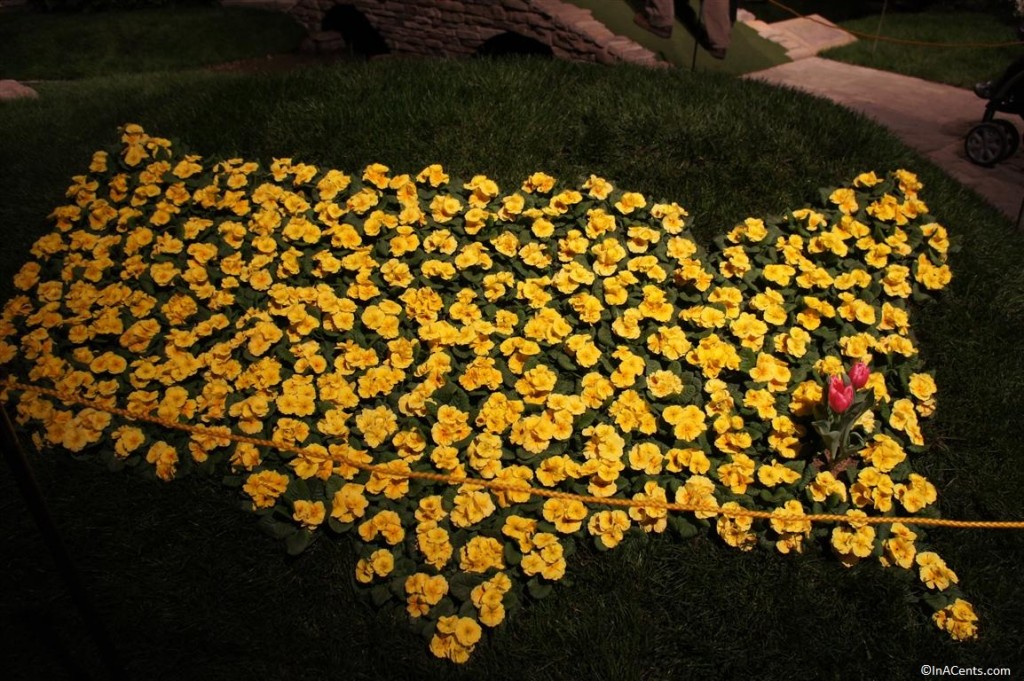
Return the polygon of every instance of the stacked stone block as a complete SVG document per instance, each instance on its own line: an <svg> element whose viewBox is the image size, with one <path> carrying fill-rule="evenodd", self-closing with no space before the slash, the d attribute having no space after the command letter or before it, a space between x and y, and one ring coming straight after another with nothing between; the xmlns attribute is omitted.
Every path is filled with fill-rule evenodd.
<svg viewBox="0 0 1024 681"><path fill-rule="evenodd" d="M561 0L298 0L288 12L312 33L321 30L324 18L334 5L349 5L361 11L387 44L392 53L430 56L457 57L473 55L485 41L507 32L513 32L548 46L556 58L605 64L628 62L651 66L668 66L657 55L626 37L616 35L592 16L591 12Z"/></svg>

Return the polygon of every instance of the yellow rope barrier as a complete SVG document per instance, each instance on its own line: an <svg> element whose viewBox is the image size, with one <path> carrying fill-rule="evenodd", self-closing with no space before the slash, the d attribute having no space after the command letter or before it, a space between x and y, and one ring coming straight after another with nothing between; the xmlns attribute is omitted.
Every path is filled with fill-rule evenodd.
<svg viewBox="0 0 1024 681"><path fill-rule="evenodd" d="M856 37L867 40L874 40L896 44L946 48L991 48L1017 46L1023 46L1024 42L1018 41L1010 41L990 43L978 43L974 42L956 43L921 41L917 40L896 38L852 30L804 15L776 0L766 0L771 4L799 18L804 18L814 23L843 31Z"/></svg>
<svg viewBox="0 0 1024 681"><path fill-rule="evenodd" d="M652 500L639 501L634 499L604 498L483 479L417 471L396 471L377 465L347 460L346 464L358 469L390 477L419 479L455 485L472 485L499 491L525 493L533 496L579 501L585 504L648 509L652 508L675 512L706 513L717 515L786 521L828 522L876 525L894 523L977 529L1024 529L1024 521L971 521L916 517L880 516L869 516L858 518L837 514L784 514L740 508L730 509L696 506ZM196 435L222 439L285 451L300 455L307 449L300 446L225 432L213 428L177 422L146 414L136 414L127 410L51 389L10 380L6 384L5 388L50 396L65 403L70 403L120 416L129 420L147 422Z"/></svg>

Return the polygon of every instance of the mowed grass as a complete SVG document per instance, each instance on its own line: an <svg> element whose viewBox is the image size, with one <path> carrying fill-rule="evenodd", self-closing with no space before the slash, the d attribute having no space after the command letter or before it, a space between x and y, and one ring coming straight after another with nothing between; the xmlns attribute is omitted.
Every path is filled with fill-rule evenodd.
<svg viewBox="0 0 1024 681"><path fill-rule="evenodd" d="M382 61L263 77L195 72L41 85L42 99L0 107L0 219L7 244L0 257L0 297L4 297L33 240L47 231L46 214L61 202L71 176L84 171L94 150L112 143L118 125L131 121L207 157L241 156L267 163L277 155L356 172L373 161L410 174L436 161L462 179L483 172L508 189L538 169L574 183L594 172L624 187L687 206L694 231L705 243L745 217L774 214L817 200L818 188L848 181L861 171L907 168L920 174L931 211L963 245L951 260L955 280L939 302L916 311L913 321L924 357L940 388L938 414L925 425L931 449L914 464L939 487L942 514L955 518L1024 519L1024 452L1019 439L1019 387L1024 381L1022 238L999 213L866 119L817 99L723 76L537 61ZM325 536L303 555L289 559L280 543L260 533L235 493L206 478L160 483L60 454L30 454L30 463L132 678L152 679L716 679L917 679L922 664L1021 668L1024 533L933 529L929 540L955 571L983 620L979 642L956 645L933 627L927 607L914 602L914 577L867 564L846 570L824 550L793 557L730 549L714 538L635 537L614 552L575 554L565 583L488 636L463 668L435 660L408 627L401 607L374 609L356 590L349 541ZM8 650L9 679L70 677L58 652L99 676L96 653L12 482L0 474L0 533L6 538L0 636Z"/></svg>
<svg viewBox="0 0 1024 681"><path fill-rule="evenodd" d="M1024 54L1024 48L1021 44L998 47L983 47L988 44L1018 41L1015 24L991 12L977 11L948 11L934 10L925 12L888 13L883 17L871 16L840 22L843 28L870 35L921 42L966 45L962 47L935 45L898 44L880 39L876 45L873 39L862 37L855 43L824 52L821 56L845 62L967 88L980 81L996 78L1015 60Z"/></svg>
<svg viewBox="0 0 1024 681"><path fill-rule="evenodd" d="M172 70L295 51L306 32L299 24L282 13L245 8L212 6L169 6L124 12L68 13L42 13L24 9L0 12L0 78L25 80L40 79L77 79L104 75Z"/></svg>

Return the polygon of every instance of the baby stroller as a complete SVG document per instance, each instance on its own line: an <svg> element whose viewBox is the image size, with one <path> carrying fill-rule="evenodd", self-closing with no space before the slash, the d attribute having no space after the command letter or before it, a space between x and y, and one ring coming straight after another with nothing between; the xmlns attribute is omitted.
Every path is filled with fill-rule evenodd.
<svg viewBox="0 0 1024 681"><path fill-rule="evenodd" d="M996 113L1014 114L1024 117L1024 56L1012 63L998 80L979 83L974 88L976 94L980 97L988 100L981 123L976 124L968 133L965 139L965 151L969 160L977 165L989 167L1010 157L1016 152L1020 144L1020 135L1015 125L1008 120L995 118Z"/></svg>

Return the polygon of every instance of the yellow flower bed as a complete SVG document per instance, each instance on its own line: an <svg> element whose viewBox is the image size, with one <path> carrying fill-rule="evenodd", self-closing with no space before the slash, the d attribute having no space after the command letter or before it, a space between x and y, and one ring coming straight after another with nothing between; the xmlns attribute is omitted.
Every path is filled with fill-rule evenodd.
<svg viewBox="0 0 1024 681"><path fill-rule="evenodd" d="M8 392L39 447L96 453L115 468L132 464L167 481L191 469L222 473L297 553L323 528L357 536L362 553L354 574L378 604L397 598L438 656L463 663L488 629L525 600L541 597L563 576L579 541L611 550L631 536L670 531L685 537L706 529L740 551L760 545L788 554L823 545L848 566L865 559L916 573L937 625L958 640L976 636L975 614L958 589L956 575L910 526L858 522L870 515L935 515L936 488L912 469L912 455L925 446L919 421L935 411L935 382L919 366L908 305L949 283L947 230L930 218L913 173L861 174L849 186L824 191L821 206L737 224L707 253L687 234L685 209L618 188L594 175L574 189L538 172L510 192L483 176L455 182L436 164L412 176L375 164L354 176L281 158L266 167L241 159L213 160L179 152L170 142L128 124L116 149L95 154L88 173L74 178L66 204L53 211L56 230L38 240L14 283L22 292L3 307L0 362L13 376L108 405L219 430L193 435L128 421L99 409L72 407L35 392ZM872 367L858 398L872 405L848 428L850 458L832 458L815 431L847 407L829 397L827 381L860 361ZM404 477L407 473L430 472L638 502L627 508ZM715 514L715 508L771 510L768 522ZM847 514L850 522L833 527L800 519L816 512ZM227 433L266 438L302 453L232 441ZM644 502L688 503L707 510L681 515Z"/></svg>

